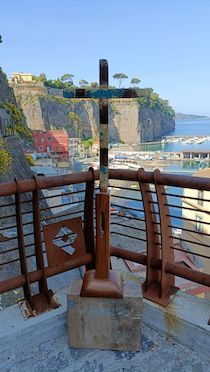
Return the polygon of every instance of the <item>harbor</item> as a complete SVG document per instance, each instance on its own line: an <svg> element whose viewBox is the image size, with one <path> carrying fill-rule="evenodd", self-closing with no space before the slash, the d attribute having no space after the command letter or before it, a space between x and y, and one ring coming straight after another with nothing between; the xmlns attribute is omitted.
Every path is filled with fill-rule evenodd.
<svg viewBox="0 0 210 372"><path fill-rule="evenodd" d="M166 136L160 141L163 143L174 143L191 144L201 144L207 141L210 141L210 136L201 135L197 136L190 136L186 135L188 136Z"/></svg>

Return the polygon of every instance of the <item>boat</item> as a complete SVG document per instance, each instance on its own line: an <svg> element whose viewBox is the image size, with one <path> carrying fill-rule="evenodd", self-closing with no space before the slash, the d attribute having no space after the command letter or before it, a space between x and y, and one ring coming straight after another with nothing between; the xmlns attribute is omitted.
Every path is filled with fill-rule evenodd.
<svg viewBox="0 0 210 372"><path fill-rule="evenodd" d="M131 186L130 187L134 189L137 189L138 187L138 185L136 184L131 184Z"/></svg>

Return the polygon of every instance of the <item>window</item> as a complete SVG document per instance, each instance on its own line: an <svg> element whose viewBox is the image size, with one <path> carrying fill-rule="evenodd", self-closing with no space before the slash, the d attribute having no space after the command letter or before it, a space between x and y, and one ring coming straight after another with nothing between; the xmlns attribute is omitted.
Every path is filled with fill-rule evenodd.
<svg viewBox="0 0 210 372"><path fill-rule="evenodd" d="M48 140L49 141L51 141L51 137L49 135Z"/></svg>
<svg viewBox="0 0 210 372"><path fill-rule="evenodd" d="M203 229L203 223L202 225L203 218L199 217L201 216L196 215L196 219L195 230L198 232L202 233Z"/></svg>
<svg viewBox="0 0 210 372"><path fill-rule="evenodd" d="M198 205L203 206L203 199L204 195L202 194L204 194L203 190L198 190Z"/></svg>
<svg viewBox="0 0 210 372"><path fill-rule="evenodd" d="M42 146L39 146L39 150L42 151L43 150Z"/></svg>

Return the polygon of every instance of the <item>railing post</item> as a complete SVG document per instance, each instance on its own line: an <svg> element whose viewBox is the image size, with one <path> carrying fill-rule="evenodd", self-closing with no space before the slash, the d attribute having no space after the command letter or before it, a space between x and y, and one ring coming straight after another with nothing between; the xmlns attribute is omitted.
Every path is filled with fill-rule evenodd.
<svg viewBox="0 0 210 372"><path fill-rule="evenodd" d="M35 185L36 185L35 189L33 192L33 215L34 237L35 251L37 270L42 270L42 278L38 281L39 287L39 294L33 296L33 302L37 313L39 313L59 306L52 298L53 292L48 290L46 275L45 270L44 259L42 247L41 228L40 219L39 196L38 177L34 176Z"/></svg>
<svg viewBox="0 0 210 372"><path fill-rule="evenodd" d="M31 292L31 288L29 278L27 262L25 248L24 240L24 236L22 220L21 203L21 199L19 187L19 183L16 177L15 180L17 188L17 191L15 195L16 218L17 228L18 241L18 245L20 261L21 274L23 274L25 278L25 283L23 286L24 297L31 307L33 310L33 305Z"/></svg>
<svg viewBox="0 0 210 372"><path fill-rule="evenodd" d="M138 177L140 189L142 196L143 205L144 209L146 230L147 246L147 263L146 280L143 286L144 293L144 297L152 299L154 296L154 286L160 282L160 272L152 268L152 261L155 257L155 259L160 259L161 254L160 247L157 243L158 243L158 228L156 216L154 212L154 206L152 196L149 185L150 184L142 182L143 178L145 172L143 168L138 169Z"/></svg>
<svg viewBox="0 0 210 372"><path fill-rule="evenodd" d="M172 248L173 245L172 230L170 226L171 224L168 205L167 199L164 186L159 184L159 181L161 174L159 170L154 170L154 178L155 184L158 203L160 219L161 235L161 260L162 264L161 271L160 296L160 303L166 306L171 300L178 289L175 286L175 278L173 274L166 273L166 263L174 263L174 252Z"/></svg>
<svg viewBox="0 0 210 372"><path fill-rule="evenodd" d="M90 264L86 265L86 270L90 270L95 268L95 254L94 233L94 169L90 167L88 171L92 173L92 177L91 181L87 182L86 183L85 197L84 212L84 234L85 238L86 252L92 254L93 260Z"/></svg>
<svg viewBox="0 0 210 372"><path fill-rule="evenodd" d="M174 286L174 276L170 274L166 273L166 266L167 262L174 262L172 247L172 232L170 226L170 220L164 186L159 184L158 182L160 174L159 170L154 171L154 180L158 204L160 220L160 229L158 229L157 219L156 218L153 200L149 185L141 181L144 179L144 170L140 169L138 172L139 183L143 201L145 216L147 243L147 269L146 280L143 286L144 293L144 297L152 301L160 304L166 306L169 302L177 290ZM154 264L158 261L161 265L161 270L157 271ZM159 233L161 234L161 246L157 238Z"/></svg>

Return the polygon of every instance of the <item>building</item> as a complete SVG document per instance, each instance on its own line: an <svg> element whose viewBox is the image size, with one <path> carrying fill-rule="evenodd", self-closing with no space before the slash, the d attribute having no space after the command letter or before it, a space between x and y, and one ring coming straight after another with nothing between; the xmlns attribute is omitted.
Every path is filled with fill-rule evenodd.
<svg viewBox="0 0 210 372"><path fill-rule="evenodd" d="M68 144L69 154L70 158L79 156L79 147L81 144L81 138L75 137L73 137L68 139Z"/></svg>
<svg viewBox="0 0 210 372"><path fill-rule="evenodd" d="M197 253L200 256L198 256L202 263L202 271L210 275L210 260L204 257L206 256L210 257L210 191L201 190L193 189L184 189L182 206L183 208L182 212L183 218L183 239L188 241L193 252ZM193 176L197 177L201 177L210 178L210 168L206 168L193 174ZM210 292L208 291L204 296L205 298L210 299Z"/></svg>
<svg viewBox="0 0 210 372"><path fill-rule="evenodd" d="M33 80L33 75L30 73L25 73L20 72L16 73L12 73L10 80L10 82L17 83L15 84L19 83L32 82Z"/></svg>
<svg viewBox="0 0 210 372"><path fill-rule="evenodd" d="M69 160L68 143L68 136L67 132L63 129L64 130L52 130L46 131L36 130L32 131L32 135L37 153L47 153L51 156L61 159Z"/></svg>

